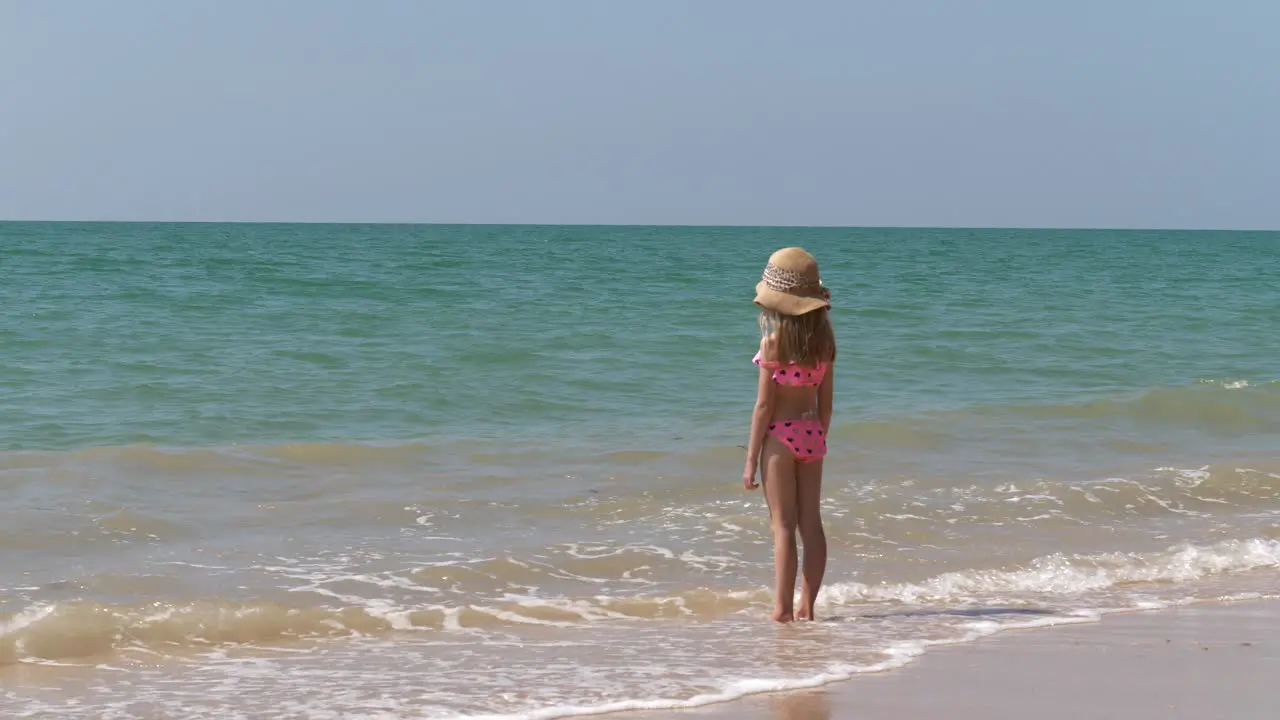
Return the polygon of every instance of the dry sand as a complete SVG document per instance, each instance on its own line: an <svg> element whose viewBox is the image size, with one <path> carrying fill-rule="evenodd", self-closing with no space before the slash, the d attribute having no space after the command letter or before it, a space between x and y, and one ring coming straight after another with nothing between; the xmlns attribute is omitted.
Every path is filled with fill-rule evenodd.
<svg viewBox="0 0 1280 720"><path fill-rule="evenodd" d="M658 713L627 713L608 716L622 720L847 720L892 720L946 718L954 720L1088 720L1101 719L1148 720L1277 720L1280 716L1280 602L1264 600L1229 604L1192 606L1162 611L1110 615L1097 624L1008 632L967 645L937 648L906 668L857 678L815 691L755 697L703 709Z"/></svg>

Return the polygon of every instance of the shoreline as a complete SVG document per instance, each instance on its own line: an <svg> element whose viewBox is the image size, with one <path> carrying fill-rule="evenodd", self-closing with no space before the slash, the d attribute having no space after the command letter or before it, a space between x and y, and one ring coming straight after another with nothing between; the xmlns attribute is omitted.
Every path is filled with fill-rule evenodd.
<svg viewBox="0 0 1280 720"><path fill-rule="evenodd" d="M874 720L907 717L952 717L960 720L1035 717L1039 720L1122 717L1128 720L1183 718L1237 720L1273 719L1280 696L1273 679L1280 676L1280 598L1269 597L1207 601L1156 609L1111 611L1092 622L1067 622L1037 627L1013 628L966 642L944 643L894 667L861 673L814 688L754 693L734 700L691 708L610 713L602 716L622 720L726 720L734 719L823 720L852 717Z"/></svg>

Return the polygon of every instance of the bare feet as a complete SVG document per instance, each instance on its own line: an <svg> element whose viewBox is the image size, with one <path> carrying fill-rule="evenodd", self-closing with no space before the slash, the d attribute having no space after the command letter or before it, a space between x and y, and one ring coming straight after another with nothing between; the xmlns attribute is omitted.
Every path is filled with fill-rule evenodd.
<svg viewBox="0 0 1280 720"><path fill-rule="evenodd" d="M777 623L789 623L794 620L793 613L791 610L779 607L775 609L771 616L772 620Z"/></svg>
<svg viewBox="0 0 1280 720"><path fill-rule="evenodd" d="M802 595L799 609L795 614L796 619L802 621L810 621L814 619L813 601Z"/></svg>

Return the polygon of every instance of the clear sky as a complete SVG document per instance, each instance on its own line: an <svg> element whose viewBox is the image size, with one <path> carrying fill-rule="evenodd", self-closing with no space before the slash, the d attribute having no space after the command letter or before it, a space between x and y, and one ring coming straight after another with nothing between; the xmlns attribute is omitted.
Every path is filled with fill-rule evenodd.
<svg viewBox="0 0 1280 720"><path fill-rule="evenodd" d="M876 0L0 0L0 219L217 220L1101 227L1280 228L1280 0Z"/></svg>

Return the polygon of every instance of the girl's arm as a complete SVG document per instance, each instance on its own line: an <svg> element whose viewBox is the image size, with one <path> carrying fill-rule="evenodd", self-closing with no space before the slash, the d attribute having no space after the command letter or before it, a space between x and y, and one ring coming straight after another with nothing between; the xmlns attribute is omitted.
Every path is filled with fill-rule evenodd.
<svg viewBox="0 0 1280 720"><path fill-rule="evenodd" d="M772 379L772 370L766 367L773 356L773 348L766 338L761 342L760 355L762 362L759 371L757 398L753 410L746 462L743 475L744 487L751 490L759 486L756 477L768 424L773 417L775 401L775 385Z"/></svg>
<svg viewBox="0 0 1280 720"><path fill-rule="evenodd" d="M826 374L818 389L818 405L819 417L825 435L829 437L831 420L833 411L834 377L834 360L832 360L827 369Z"/></svg>

